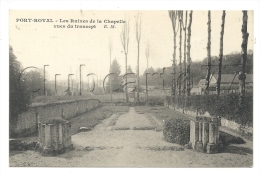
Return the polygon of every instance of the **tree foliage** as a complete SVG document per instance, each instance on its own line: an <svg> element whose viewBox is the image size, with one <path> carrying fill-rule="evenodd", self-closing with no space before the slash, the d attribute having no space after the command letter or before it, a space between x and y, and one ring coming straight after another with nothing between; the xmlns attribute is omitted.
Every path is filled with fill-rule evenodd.
<svg viewBox="0 0 260 175"><path fill-rule="evenodd" d="M153 73L157 72L157 74L152 77L153 76L148 76L148 84L150 86L162 86L162 78L164 78L164 84L166 87L170 87L172 83L172 67L168 67L164 69L164 74L159 79L158 74L163 73L163 68L159 68L155 70L152 68L148 68L150 69L144 71L144 73L140 78L140 83L141 85L145 85L145 74L146 72ZM197 86L199 81L202 79L205 79L207 71L207 67L203 65L207 65L207 58L205 58L201 61L191 61L190 65L191 73L191 87ZM222 65L222 74L234 74L234 73L239 71L239 65L241 60L240 53L238 53L234 52L223 56ZM251 50L249 50L247 56L246 73L251 74L253 74L253 54ZM218 65L219 61L219 57L215 56L211 57L211 64L214 65ZM218 72L218 66L212 66L211 69L211 73L217 76ZM179 70L179 66L176 66L176 72L180 71Z"/></svg>
<svg viewBox="0 0 260 175"><path fill-rule="evenodd" d="M116 59L114 59L111 65L111 70L109 71L113 74L110 76L109 75L108 87L109 90L107 91L111 91L110 90L109 84L111 78L111 86L113 91L117 90L117 92L122 92L122 77L120 75L121 73L121 69L119 64Z"/></svg>
<svg viewBox="0 0 260 175"><path fill-rule="evenodd" d="M35 70L31 70L31 71L24 73L23 75L27 88L31 93L31 95L32 97L39 96L44 94L43 85L44 87L43 78L44 80L42 73L39 71Z"/></svg>
<svg viewBox="0 0 260 175"><path fill-rule="evenodd" d="M30 93L26 86L25 80L24 77L19 76L21 75L22 68L21 64L18 60L17 62L17 57L14 55L13 50L11 46L9 46L9 120L10 128L9 126L10 136L14 135L13 134L14 128L15 128L18 117L18 115L22 112L27 110L30 104Z"/></svg>

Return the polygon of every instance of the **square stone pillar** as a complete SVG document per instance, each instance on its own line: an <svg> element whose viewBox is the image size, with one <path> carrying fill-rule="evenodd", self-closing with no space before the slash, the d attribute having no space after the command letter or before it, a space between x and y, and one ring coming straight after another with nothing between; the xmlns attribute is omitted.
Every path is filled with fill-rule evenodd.
<svg viewBox="0 0 260 175"><path fill-rule="evenodd" d="M199 122L198 123L198 140L195 145L195 148L197 151L204 152L204 150L202 140L202 125L203 125L201 121Z"/></svg>
<svg viewBox="0 0 260 175"><path fill-rule="evenodd" d="M51 143L51 133L50 128L51 130L51 125L49 124L50 125L46 124L45 127L45 145L46 147L50 147Z"/></svg>
<svg viewBox="0 0 260 175"><path fill-rule="evenodd" d="M202 122L199 122L199 142L202 142Z"/></svg>
<svg viewBox="0 0 260 175"><path fill-rule="evenodd" d="M202 129L202 140L203 148L206 149L207 144L209 140L209 123L203 122Z"/></svg>
<svg viewBox="0 0 260 175"><path fill-rule="evenodd" d="M215 127L214 123L210 123L209 126L209 143L214 144L216 143L215 132Z"/></svg>
<svg viewBox="0 0 260 175"><path fill-rule="evenodd" d="M192 148L195 149L196 142L200 141L199 140L199 122L191 120L190 121L190 141L192 145Z"/></svg>
<svg viewBox="0 0 260 175"><path fill-rule="evenodd" d="M218 152L219 147L218 143L219 135L218 120L217 118L213 118L211 123L209 125L209 143L207 145L207 153L214 153Z"/></svg>
<svg viewBox="0 0 260 175"><path fill-rule="evenodd" d="M69 150L73 149L73 146L71 142L71 135L70 131L71 127L71 123L68 121L60 119L56 119L47 123L39 123L39 151L40 151L42 155L54 155L58 154L63 153L67 150Z"/></svg>

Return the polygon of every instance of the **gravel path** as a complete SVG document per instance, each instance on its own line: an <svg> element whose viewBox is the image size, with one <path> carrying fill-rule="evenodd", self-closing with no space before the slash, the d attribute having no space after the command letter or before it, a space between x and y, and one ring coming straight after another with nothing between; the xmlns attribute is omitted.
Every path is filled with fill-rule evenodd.
<svg viewBox="0 0 260 175"><path fill-rule="evenodd" d="M115 114L104 120L92 130L88 132L82 132L72 136L72 140L75 150L66 153L55 157L42 157L39 153L32 151L27 151L10 156L10 166L62 167L251 167L253 163L253 153L242 154L238 151L214 154L206 154L187 149L183 149L180 145L166 142L163 137L162 131L153 128L163 125L160 123L150 115L139 114L135 112L135 108L130 108L129 113L119 116Z"/></svg>

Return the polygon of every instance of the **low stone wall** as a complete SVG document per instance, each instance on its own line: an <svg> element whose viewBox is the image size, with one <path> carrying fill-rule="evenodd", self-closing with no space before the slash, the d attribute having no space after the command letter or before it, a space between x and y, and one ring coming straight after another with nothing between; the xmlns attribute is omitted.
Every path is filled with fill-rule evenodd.
<svg viewBox="0 0 260 175"><path fill-rule="evenodd" d="M103 106L127 106L129 105L125 102L124 102L118 101L120 102L101 102L100 105Z"/></svg>
<svg viewBox="0 0 260 175"><path fill-rule="evenodd" d="M67 119L89 111L100 106L100 101L97 99L86 99L88 100L84 100L65 102L59 102L50 104L34 106L29 108L27 111L19 115L15 132L18 136L20 136L32 133L36 131L37 131L38 126L37 128L39 122L43 122L44 123L49 121L53 119L60 119L62 118Z"/></svg>
<svg viewBox="0 0 260 175"><path fill-rule="evenodd" d="M225 126L226 127L237 131L241 133L249 135L253 135L253 127L247 126L242 126L242 125L237 123L233 121L228 120L224 118L222 118L221 121L221 126Z"/></svg>

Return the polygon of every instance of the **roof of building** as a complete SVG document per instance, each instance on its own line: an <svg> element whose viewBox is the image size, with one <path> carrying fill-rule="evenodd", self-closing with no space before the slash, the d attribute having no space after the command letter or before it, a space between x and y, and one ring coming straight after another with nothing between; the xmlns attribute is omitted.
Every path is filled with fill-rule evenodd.
<svg viewBox="0 0 260 175"><path fill-rule="evenodd" d="M205 79L201 79L198 84L198 86L206 85L205 84L206 80Z"/></svg>
<svg viewBox="0 0 260 175"><path fill-rule="evenodd" d="M238 78L238 74L234 75L236 74L222 74L221 77L221 83L231 83L233 80L233 83L239 83L240 81ZM253 74L246 74L246 78L245 82L248 83L253 83ZM218 77L218 75L213 75L213 76L216 80Z"/></svg>

